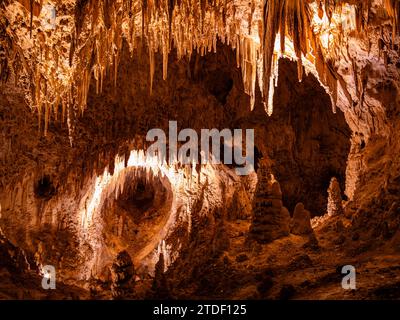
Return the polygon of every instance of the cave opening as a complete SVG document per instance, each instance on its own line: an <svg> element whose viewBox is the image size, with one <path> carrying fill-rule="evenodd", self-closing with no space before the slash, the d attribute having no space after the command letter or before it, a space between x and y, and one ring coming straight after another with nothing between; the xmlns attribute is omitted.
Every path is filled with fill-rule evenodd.
<svg viewBox="0 0 400 320"><path fill-rule="evenodd" d="M123 183L116 197L113 192L106 197L103 205L99 210L99 214L101 215L102 227L99 232L101 232L102 244L97 254L103 257L108 257L101 260L98 267L99 271L99 277L105 277L113 260L111 259L122 252L126 252L132 258L139 272L146 274L147 266L146 258L158 245L168 228L168 222L172 216L171 207L174 194L173 188L168 177L153 173L149 168L128 167L119 172L119 179L123 179Z"/></svg>
<svg viewBox="0 0 400 320"><path fill-rule="evenodd" d="M126 191L118 198L118 205L125 210L129 212L136 213L132 215L137 219L138 214L148 212L149 208L153 206L155 195L155 191L151 183L149 183L140 179L135 185L133 190L129 188L130 192Z"/></svg>
<svg viewBox="0 0 400 320"><path fill-rule="evenodd" d="M53 197L56 193L56 189L49 175L45 175L37 181L34 188L34 192L36 197L40 199L43 199L48 200Z"/></svg>
<svg viewBox="0 0 400 320"><path fill-rule="evenodd" d="M338 180L342 191L346 188L346 170L350 149L352 132L342 111L338 107L335 114L332 110L332 101L325 89L312 73L305 74L303 80L299 83L296 63L284 58L279 59L279 72L277 86L274 92L274 111L271 117L266 116L260 91L256 89L255 107L253 111L243 109L242 104L249 104L249 97L243 91L243 72L241 68L237 68L235 53L225 45L218 43L217 53L210 53L202 57L193 57L190 66L196 76L194 80L208 88L214 83L212 79L218 75L228 81L233 80L233 85L230 89L225 102L221 103L223 120L214 122L217 128L255 128L255 146L254 150L255 166L258 168L260 158L270 162L272 171L280 183L283 193L283 202L292 214L297 203L302 202L313 216L323 216L326 212L328 195L327 191L330 181L335 176ZM221 156L224 150L221 145ZM255 87L258 88L258 80ZM344 198L347 196L342 192Z"/></svg>

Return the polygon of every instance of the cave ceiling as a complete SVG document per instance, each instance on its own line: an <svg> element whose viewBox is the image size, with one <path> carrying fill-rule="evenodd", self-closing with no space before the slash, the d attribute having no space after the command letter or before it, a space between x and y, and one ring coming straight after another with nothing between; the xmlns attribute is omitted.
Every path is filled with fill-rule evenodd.
<svg viewBox="0 0 400 320"><path fill-rule="evenodd" d="M102 92L105 76L117 80L117 72L121 57L122 46L126 45L132 53L136 50L144 50L149 57L149 93L152 93L155 68L162 68L164 80L168 75L168 55L176 49L177 58L190 57L194 51L203 55L217 50L217 41L227 44L236 52L237 66L241 68L245 92L250 96L249 108L253 108L258 84L266 112L270 115L273 111L273 92L277 82L279 57L285 56L298 62L298 79L302 80L304 71L315 75L331 97L334 111L337 106L344 108L351 106L353 100L362 104L362 81L359 69L370 59L381 59L383 64L398 51L398 41L400 5L396 0L345 1L329 0L301 1L281 0L277 1L205 0L146 0L90 1L3 0L0 5L1 18L0 23L1 76L3 80L11 77L24 88L26 98L31 108L37 111L45 134L52 114L64 117L68 108L85 109L91 77L95 78L97 91ZM343 64L350 64L354 70L353 79L349 80L342 72ZM156 66L154 57L157 53L162 55L162 65Z"/></svg>

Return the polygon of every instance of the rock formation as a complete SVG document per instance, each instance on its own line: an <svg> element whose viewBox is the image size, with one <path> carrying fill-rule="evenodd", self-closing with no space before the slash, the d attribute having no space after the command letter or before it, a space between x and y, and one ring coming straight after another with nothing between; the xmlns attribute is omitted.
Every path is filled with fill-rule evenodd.
<svg viewBox="0 0 400 320"><path fill-rule="evenodd" d="M124 250L119 253L116 258L112 265L111 270L111 279L112 283L111 286L112 294L113 298L118 299L122 297L128 297L132 292L133 288L133 284L131 281L134 274L134 268L131 257L128 252Z"/></svg>
<svg viewBox="0 0 400 320"><path fill-rule="evenodd" d="M17 273L26 272L32 268L33 271L37 267L31 262L33 265L31 266L27 259L25 252L19 248L14 246L13 244L9 242L2 232L0 227L0 268L6 268L11 274Z"/></svg>
<svg viewBox="0 0 400 320"><path fill-rule="evenodd" d="M236 219L240 219L245 220L251 217L251 202L248 196L248 194L244 188L242 187L234 193L232 201L232 205L229 207L228 212L228 217L233 220Z"/></svg>
<svg viewBox="0 0 400 320"><path fill-rule="evenodd" d="M349 294L334 290L328 298L398 298L400 243L400 118L400 0L214 0L157 1L105 0L0 0L0 231L0 299L88 298L90 289L93 298L112 299L156 297L193 299L262 298L326 298L338 276L334 270L340 265L357 261L357 271L370 276L358 278L363 289ZM260 178L253 172L246 177L236 175L235 164L160 164L144 156L150 145L145 136L152 129L159 128L167 134L169 121L177 121L179 131L188 127L200 135L203 129L254 129L255 166ZM45 292L39 286L44 265L53 265L57 273L57 293ZM291 265L290 260L306 251L313 265L303 258ZM268 169L258 164L262 158L268 159ZM299 203L313 214L311 231L308 213ZM290 229L303 237L288 235ZM290 226L288 210L294 213ZM256 278L268 269L268 276ZM380 278L381 271L392 276ZM134 288L132 274L138 275ZM344 219L342 199L346 201Z"/></svg>
<svg viewBox="0 0 400 320"><path fill-rule="evenodd" d="M332 178L328 189L328 202L327 211L329 216L343 215L344 213L342 202L342 199L340 186L336 178Z"/></svg>
<svg viewBox="0 0 400 320"><path fill-rule="evenodd" d="M257 173L258 180L255 195L253 201L253 208L252 212L253 216L252 223L250 229L250 237L261 243L268 243L279 238L289 235L289 220L290 216L288 210L283 206L282 199L282 194L279 183L275 181L272 175L266 167L260 167Z"/></svg>
<svg viewBox="0 0 400 320"><path fill-rule="evenodd" d="M170 294L168 284L165 273L165 264L163 252L159 254L159 259L155 266L154 277L151 290L152 290L152 298L155 299L166 299L170 298Z"/></svg>
<svg viewBox="0 0 400 320"><path fill-rule="evenodd" d="M304 206L302 203L298 203L295 208L294 211L293 216L291 220L291 233L297 235L307 235L313 232L311 225L310 218L311 220L311 215L309 211L305 210Z"/></svg>

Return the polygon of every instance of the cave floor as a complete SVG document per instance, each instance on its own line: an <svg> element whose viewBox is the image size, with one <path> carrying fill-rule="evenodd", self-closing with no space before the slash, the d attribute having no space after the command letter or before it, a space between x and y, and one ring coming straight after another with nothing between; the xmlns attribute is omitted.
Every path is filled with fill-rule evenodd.
<svg viewBox="0 0 400 320"><path fill-rule="evenodd" d="M247 232L250 222L240 220L228 223L230 246L227 251L214 261L214 264L204 270L205 283L209 284L199 290L199 284L193 284L192 290L186 290L179 298L190 298L194 296L200 299L222 299L227 297L231 299L270 299L329 300L396 299L400 298L400 257L399 250L388 245L371 250L366 247L357 239L346 239L339 237L337 231L333 227L339 218L332 218L327 224L315 229L315 234L319 244L315 247L308 237L304 237L292 235L275 241L269 244L261 245L247 240ZM344 290L341 284L344 276L341 272L344 265L353 265L356 269L356 290ZM205 292L196 296L201 291Z"/></svg>
<svg viewBox="0 0 400 320"><path fill-rule="evenodd" d="M230 240L229 248L203 266L199 280L174 287L174 280L168 279L173 298L180 299L276 299L323 300L396 299L400 298L400 254L398 248L386 244L373 250L365 250L358 239L343 239L333 227L339 218L331 218L331 221L315 229L315 235L318 240L318 246L307 236L299 236L291 235L268 244L260 244L248 240L249 221L241 220L226 222ZM41 277L33 272L22 274L12 274L4 268L0 271L0 299L110 299L111 297L107 284L103 284L105 289L101 294L94 295L88 290L58 282L56 290L41 290ZM342 279L341 268L345 265L352 265L356 267L356 290L344 290L341 285ZM152 282L150 278L142 278L136 282L133 296L127 298L145 299Z"/></svg>

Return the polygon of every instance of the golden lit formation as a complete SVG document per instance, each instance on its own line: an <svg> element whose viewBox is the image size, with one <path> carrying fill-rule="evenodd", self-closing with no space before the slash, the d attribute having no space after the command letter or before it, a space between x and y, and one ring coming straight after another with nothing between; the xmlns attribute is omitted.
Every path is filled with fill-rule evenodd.
<svg viewBox="0 0 400 320"><path fill-rule="evenodd" d="M400 243L400 0L0 0L0 299L223 299L259 300L316 299L398 299Z"/></svg>
<svg viewBox="0 0 400 320"><path fill-rule="evenodd" d="M91 77L96 79L96 91L101 92L105 77L111 77L117 83L117 71L122 47L125 43L131 51L147 50L149 58L149 90L152 91L155 68L155 53L163 56L163 79L167 77L168 57L172 49L176 49L178 59L189 57L195 51L202 55L217 49L217 41L229 44L236 52L238 64L241 68L245 92L251 97L250 102L252 109L254 105L257 78L264 99L266 112L271 115L274 87L278 72L278 58L283 55L297 60L299 81L303 76L303 66L316 74L331 96L335 109L338 86L343 86L334 64L349 36L366 37L364 28L368 23L368 12L373 5L373 1L301 0L289 0L269 1L253 0L244 2L239 0L196 1L192 0L170 1L165 0L71 1L5 1L1 5L2 18L0 26L4 34L0 39L5 50L5 58L2 62L2 78L12 76L24 86L29 104L38 111L39 122L44 124L46 134L49 120L68 117L71 110L84 111ZM398 32L399 2L395 0L383 0L382 13L393 24L393 35ZM10 69L12 74L6 75L5 63Z"/></svg>

